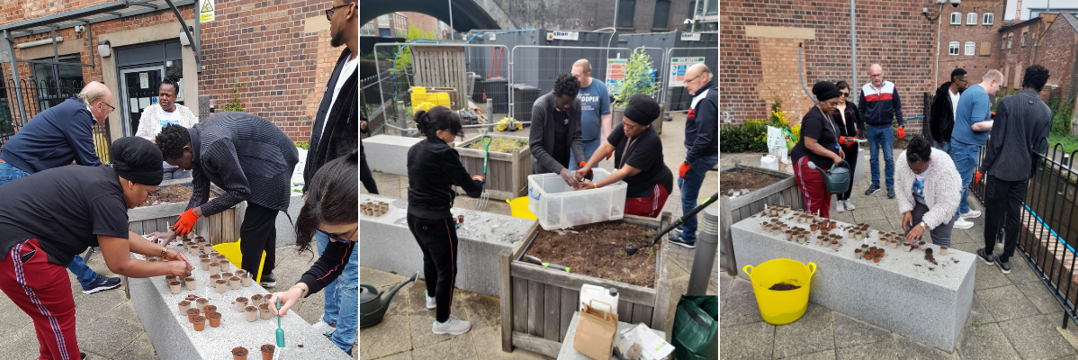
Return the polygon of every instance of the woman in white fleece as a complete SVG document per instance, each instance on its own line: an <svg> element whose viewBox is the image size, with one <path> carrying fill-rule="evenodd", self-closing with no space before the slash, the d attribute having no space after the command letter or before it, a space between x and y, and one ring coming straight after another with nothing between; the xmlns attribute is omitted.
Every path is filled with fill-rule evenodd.
<svg viewBox="0 0 1078 360"><path fill-rule="evenodd" d="M915 242L930 230L931 242L940 246L950 246L952 229L955 221L953 215L958 208L962 185L961 178L948 154L938 149L933 149L928 141L923 136L915 136L910 140L906 151L895 158L896 169L895 178L899 210L903 215L902 226L906 233L907 242Z"/></svg>
<svg viewBox="0 0 1078 360"><path fill-rule="evenodd" d="M144 109L142 115L136 135L153 142L163 127L172 124L177 124L187 128L193 127L199 120L186 106L175 103L179 86L174 78L170 77L160 83L158 102ZM190 171L185 171L176 166L163 163L164 171L163 180L168 180L186 178L191 176Z"/></svg>

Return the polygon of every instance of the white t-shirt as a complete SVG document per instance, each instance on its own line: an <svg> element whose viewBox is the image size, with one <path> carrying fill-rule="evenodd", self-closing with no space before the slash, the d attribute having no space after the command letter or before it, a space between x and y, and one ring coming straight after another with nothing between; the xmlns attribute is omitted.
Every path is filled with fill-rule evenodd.
<svg viewBox="0 0 1078 360"><path fill-rule="evenodd" d="M950 97L952 108L953 113L953 117L956 118L957 116L957 108L960 97L960 93L952 93L948 88L948 93Z"/></svg>
<svg viewBox="0 0 1078 360"><path fill-rule="evenodd" d="M182 118L179 113L178 108L174 108L174 112L166 112L163 108L159 107L157 108L160 109L158 116L159 123L161 128L174 124L181 124Z"/></svg>
<svg viewBox="0 0 1078 360"><path fill-rule="evenodd" d="M359 56L354 56L354 59L347 61L340 73L337 79L336 83L328 109L332 109L336 99L345 82L356 70L358 66ZM323 127L320 131L320 134L324 132L325 128L328 123L328 118L331 112L327 110L326 118L323 122Z"/></svg>

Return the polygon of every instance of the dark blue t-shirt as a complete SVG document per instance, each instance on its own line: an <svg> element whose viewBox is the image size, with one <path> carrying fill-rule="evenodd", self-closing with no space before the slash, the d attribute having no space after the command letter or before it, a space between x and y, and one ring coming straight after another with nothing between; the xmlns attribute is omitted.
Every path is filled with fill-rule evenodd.
<svg viewBox="0 0 1078 360"><path fill-rule="evenodd" d="M592 78L591 83L588 87L580 89L577 97L581 102L581 123L582 141L592 141L602 136L602 130L601 115L611 114L609 94L605 84L602 81Z"/></svg>

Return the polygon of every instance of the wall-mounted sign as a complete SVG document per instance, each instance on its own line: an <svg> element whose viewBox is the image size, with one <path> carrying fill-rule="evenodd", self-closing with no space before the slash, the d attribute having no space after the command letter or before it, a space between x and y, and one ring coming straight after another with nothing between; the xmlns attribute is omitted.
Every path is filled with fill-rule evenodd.
<svg viewBox="0 0 1078 360"><path fill-rule="evenodd" d="M579 32L557 31L553 31L553 38L556 40L568 40L577 41L579 36Z"/></svg>
<svg viewBox="0 0 1078 360"><path fill-rule="evenodd" d="M215 19L215 9L214 0L199 0L201 4L197 7L199 10L199 17L201 23L213 22Z"/></svg>
<svg viewBox="0 0 1078 360"><path fill-rule="evenodd" d="M670 64L670 74L669 87L680 87L684 86L685 75L689 67L696 64L704 62L705 58L703 57L672 57Z"/></svg>
<svg viewBox="0 0 1078 360"><path fill-rule="evenodd" d="M700 41L701 37L700 33L681 33L680 38L683 41Z"/></svg>

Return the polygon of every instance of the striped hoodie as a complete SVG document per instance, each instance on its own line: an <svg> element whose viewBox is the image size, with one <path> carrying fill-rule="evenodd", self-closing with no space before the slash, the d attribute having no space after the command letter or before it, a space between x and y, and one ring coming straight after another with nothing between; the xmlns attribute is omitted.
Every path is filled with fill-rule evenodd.
<svg viewBox="0 0 1078 360"><path fill-rule="evenodd" d="M892 82L884 81L881 88L877 89L870 83L864 85L859 96L858 108L861 116L864 120L866 124L879 127L886 126L891 126L893 120L897 120L898 127L904 125L900 99L897 90Z"/></svg>

